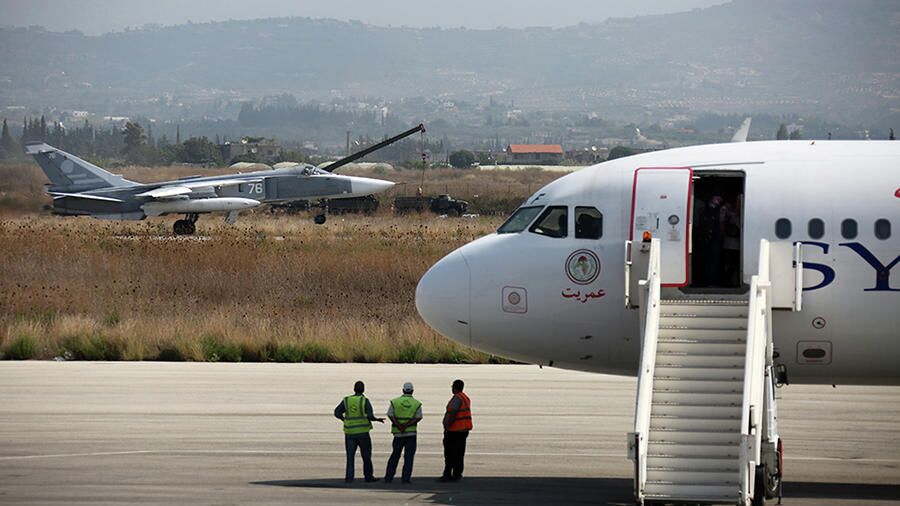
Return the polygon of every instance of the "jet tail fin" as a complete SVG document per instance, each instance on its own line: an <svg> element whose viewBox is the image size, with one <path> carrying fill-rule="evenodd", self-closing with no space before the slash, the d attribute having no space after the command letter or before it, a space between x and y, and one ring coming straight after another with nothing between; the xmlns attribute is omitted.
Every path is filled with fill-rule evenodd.
<svg viewBox="0 0 900 506"><path fill-rule="evenodd" d="M733 136L730 142L746 142L748 137L750 127L752 121L752 117L747 117L742 123Z"/></svg>
<svg viewBox="0 0 900 506"><path fill-rule="evenodd" d="M41 142L26 144L26 153L32 155L38 164L51 182L50 189L52 191L71 193L110 187L133 186L138 184L113 174L82 159Z"/></svg>

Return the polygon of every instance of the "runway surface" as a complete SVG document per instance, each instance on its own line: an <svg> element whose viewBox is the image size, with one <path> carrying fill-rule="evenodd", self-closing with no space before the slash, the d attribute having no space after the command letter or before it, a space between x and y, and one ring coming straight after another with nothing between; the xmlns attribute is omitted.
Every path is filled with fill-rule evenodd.
<svg viewBox="0 0 900 506"><path fill-rule="evenodd" d="M625 458L625 435L631 426L635 380L531 366L352 364L278 364L2 362L0 366L0 504L442 504L632 504L632 463ZM870 387L789 386L779 390L781 431L786 447L785 505L900 504L900 388ZM341 425L331 411L358 378L367 382L367 395L380 415L405 381L412 380L425 407L412 485L343 483L344 452ZM473 404L474 430L469 439L465 476L461 483L444 484L433 481L442 471L440 419L454 378L464 379ZM373 434L376 476L383 474L390 443L389 427L376 424Z"/></svg>

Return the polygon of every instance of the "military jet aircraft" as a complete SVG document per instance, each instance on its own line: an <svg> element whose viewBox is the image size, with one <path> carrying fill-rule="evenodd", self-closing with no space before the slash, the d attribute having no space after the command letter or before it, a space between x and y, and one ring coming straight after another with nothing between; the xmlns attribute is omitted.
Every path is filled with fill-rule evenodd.
<svg viewBox="0 0 900 506"><path fill-rule="evenodd" d="M142 220L149 216L184 214L184 218L175 221L173 229L176 235L190 235L195 233L195 225L201 213L226 212L226 223L234 223L240 211L265 204L301 200L313 201L363 196L388 190L394 183L377 179L333 174L336 169L417 132L425 132L421 124L402 133L321 168L307 164L289 168L207 177L196 176L156 183L138 183L109 172L75 156L41 142L26 144L26 152L32 155L51 182L45 190L53 197L53 213L63 215L85 215L100 219L125 220ZM325 213L315 216L316 224L325 223Z"/></svg>

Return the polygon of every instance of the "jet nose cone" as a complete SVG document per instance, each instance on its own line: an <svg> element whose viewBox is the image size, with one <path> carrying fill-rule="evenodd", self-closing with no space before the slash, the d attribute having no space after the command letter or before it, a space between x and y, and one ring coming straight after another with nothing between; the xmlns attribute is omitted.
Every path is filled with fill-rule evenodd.
<svg viewBox="0 0 900 506"><path fill-rule="evenodd" d="M367 195L382 192L394 186L393 182L376 179L355 177L351 183L352 188L351 192L356 195Z"/></svg>
<svg viewBox="0 0 900 506"><path fill-rule="evenodd" d="M416 307L423 320L441 334L465 345L470 346L470 270L463 254L457 250L442 259L428 270L419 282L416 292Z"/></svg>

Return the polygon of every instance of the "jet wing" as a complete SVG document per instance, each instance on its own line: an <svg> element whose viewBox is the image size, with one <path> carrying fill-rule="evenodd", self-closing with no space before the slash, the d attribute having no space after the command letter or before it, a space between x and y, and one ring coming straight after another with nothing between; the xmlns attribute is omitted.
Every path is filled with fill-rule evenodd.
<svg viewBox="0 0 900 506"><path fill-rule="evenodd" d="M72 193L52 192L48 192L54 199L63 198L74 198L110 202L114 202L119 203L124 202L120 199L96 195L80 193Z"/></svg>
<svg viewBox="0 0 900 506"><path fill-rule="evenodd" d="M248 183L260 183L263 179L240 179L236 178L232 179L197 181L184 181L174 185L163 186L135 195L137 197L147 197L155 199L165 199L177 197L197 192L200 193L211 192L216 188L231 186Z"/></svg>

